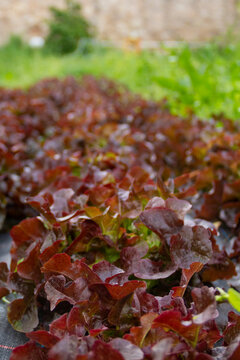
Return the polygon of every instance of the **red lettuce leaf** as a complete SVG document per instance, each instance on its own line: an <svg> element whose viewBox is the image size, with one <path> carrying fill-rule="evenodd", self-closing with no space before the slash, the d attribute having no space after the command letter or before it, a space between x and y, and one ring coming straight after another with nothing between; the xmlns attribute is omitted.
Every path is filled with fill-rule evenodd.
<svg viewBox="0 0 240 360"><path fill-rule="evenodd" d="M64 253L60 254L56 254L45 263L41 269L42 272L48 274L48 275L57 274L63 275L71 279L71 280L75 280L82 276L82 277L87 278L89 283L96 283L101 282L100 278L89 268L84 259L78 260L71 262L70 256Z"/></svg>
<svg viewBox="0 0 240 360"><path fill-rule="evenodd" d="M164 239L168 242L172 235L179 233L183 226L183 220L179 219L177 215L173 210L165 208L156 207L154 208L148 209L142 212L140 216L140 220L151 230L157 234L160 238Z"/></svg>
<svg viewBox="0 0 240 360"><path fill-rule="evenodd" d="M109 344L103 342L99 340L96 340L94 344L91 351L88 356L88 359L91 360L96 360L94 359L103 360L113 360L111 359L120 360L125 360L125 359L121 353L121 352L115 349Z"/></svg>
<svg viewBox="0 0 240 360"><path fill-rule="evenodd" d="M9 272L8 267L6 263L1 262L0 265L0 299L5 296L9 294L9 287L7 281L8 283L8 278Z"/></svg>
<svg viewBox="0 0 240 360"><path fill-rule="evenodd" d="M211 237L210 231L201 226L196 226L192 227L188 226L184 226L180 232L176 235L173 235L171 239L170 246L171 256L174 263L179 267L183 269L189 269L192 263L197 262L204 264L210 260L212 256L212 244L210 239Z"/></svg>
<svg viewBox="0 0 240 360"><path fill-rule="evenodd" d="M147 335L151 329L154 321L158 316L158 314L154 313L149 313L147 314L142 316L140 320L141 322L141 326L136 327L132 327L130 330L130 334L126 334L123 338L130 341L134 344L140 347L144 346L144 341Z"/></svg>
<svg viewBox="0 0 240 360"><path fill-rule="evenodd" d="M152 327L155 328L161 327L162 328L174 331L175 332L190 342L190 343L194 345L196 341L196 334L198 333L199 329L199 325L195 324L191 321L183 319L181 314L180 311L174 310L168 310L163 312L155 319L153 324Z"/></svg>
<svg viewBox="0 0 240 360"><path fill-rule="evenodd" d="M26 336L30 339L38 343L47 348L50 348L54 346L54 345L61 339L56 336L52 334L47 331L43 330L38 330L38 331L26 333Z"/></svg>
<svg viewBox="0 0 240 360"><path fill-rule="evenodd" d="M14 329L20 332L29 332L35 329L37 326L39 322L38 316L37 305L33 298L27 299L17 299L12 301L8 308L8 320Z"/></svg>
<svg viewBox="0 0 240 360"><path fill-rule="evenodd" d="M226 329L225 329L223 334L224 336L224 340L226 344L230 344L238 337L240 337L240 315L237 314L233 312L229 312L228 317L228 323Z"/></svg>
<svg viewBox="0 0 240 360"><path fill-rule="evenodd" d="M126 340L120 338L116 338L112 340L109 343L113 349L117 350L122 355L125 360L142 360L144 357L144 353L136 346L130 342Z"/></svg>
<svg viewBox="0 0 240 360"><path fill-rule="evenodd" d="M79 342L77 337L73 335L69 336L70 335L65 335L62 339L55 344L49 351L48 354L48 360L64 360L67 358L73 360L77 359L78 347Z"/></svg>
<svg viewBox="0 0 240 360"><path fill-rule="evenodd" d="M231 279L232 277L237 275L236 269L234 264L228 257L225 251L214 251L213 256L209 262L203 270L201 274L201 276L204 282L212 282L219 279Z"/></svg>
<svg viewBox="0 0 240 360"><path fill-rule="evenodd" d="M21 262L17 266L17 271L20 276L25 279L32 280L38 283L41 281L42 275L40 269L40 264L39 257L41 245L40 243L37 243L32 250L31 247L29 252L28 250L28 254L26 258Z"/></svg>
<svg viewBox="0 0 240 360"><path fill-rule="evenodd" d="M66 301L73 305L81 301L88 300L91 294L88 289L88 285L86 281L81 277L77 279L70 284L66 284L66 280L64 276L59 275L57 276L52 276L45 284L45 288L46 296L50 303L50 307L51 311L62 301Z"/></svg>
<svg viewBox="0 0 240 360"><path fill-rule="evenodd" d="M102 232L98 224L91 220L85 220L81 225L81 232L79 236L75 239L74 240L66 250L65 252L70 255L74 253L89 251L91 240L95 239L96 238L102 238Z"/></svg>
<svg viewBox="0 0 240 360"><path fill-rule="evenodd" d="M102 261L98 263L93 265L92 269L94 272L94 273L98 275L100 279L104 282L118 274L124 273L124 270L121 269L106 261Z"/></svg>
<svg viewBox="0 0 240 360"><path fill-rule="evenodd" d="M24 220L19 224L13 227L10 233L13 240L11 251L12 260L11 265L11 270L14 271L16 267L18 261L26 256L26 251L30 245L34 242L37 244L42 244L47 236L47 230L44 226L41 220L37 218L31 218Z"/></svg>
<svg viewBox="0 0 240 360"><path fill-rule="evenodd" d="M18 347L13 350L11 356L10 355L10 360L33 360L31 359L38 360L46 360L48 359L47 355L46 350L39 347L32 341L31 341L23 345Z"/></svg>
<svg viewBox="0 0 240 360"><path fill-rule="evenodd" d="M212 320L218 317L218 312L216 304L215 296L214 292L215 292L213 288L209 288L206 286L201 287L203 288L197 288L193 289L191 293L193 298L197 315L195 315L193 320L195 324L202 324L210 320Z"/></svg>

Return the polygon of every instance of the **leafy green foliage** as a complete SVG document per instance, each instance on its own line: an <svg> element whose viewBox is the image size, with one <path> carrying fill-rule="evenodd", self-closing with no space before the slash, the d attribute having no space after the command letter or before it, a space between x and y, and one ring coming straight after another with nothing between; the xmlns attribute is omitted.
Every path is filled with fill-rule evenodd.
<svg viewBox="0 0 240 360"><path fill-rule="evenodd" d="M60 54L64 54L72 52L77 48L78 44L81 39L89 38L91 35L90 26L81 13L81 9L79 3L72 0L66 0L66 7L64 10L54 7L50 8L52 16L52 20L49 23L49 33L46 39L45 48L54 53Z"/></svg>
<svg viewBox="0 0 240 360"><path fill-rule="evenodd" d="M229 289L227 293L222 289L220 288L218 288L218 290L220 293L221 294L216 296L216 300L220 302L222 301L226 301L226 300L231 304L233 308L239 312L240 312L240 293L235 290L232 288Z"/></svg>
<svg viewBox="0 0 240 360"><path fill-rule="evenodd" d="M220 116L217 126L222 129L221 114L235 120L239 120L240 112L240 95L239 69L240 47L239 43L221 46L215 43L202 45L193 49L186 45L182 45L177 48L166 48L162 45L157 51L144 51L139 54L101 45L97 40L87 39L81 41L79 47L74 53L63 56L47 52L43 49L32 49L15 38L0 49L0 85L10 87L27 87L43 77L63 77L69 75L73 75L79 78L86 74L91 74L98 77L103 76L119 81L128 87L133 92L141 94L145 97L157 100L168 97L168 106L173 113L185 116L192 111L202 119L211 118L213 114Z"/></svg>
<svg viewBox="0 0 240 360"><path fill-rule="evenodd" d="M238 311L240 311L240 293L235 290L231 288L228 291L228 296L229 294L228 300L231 305Z"/></svg>

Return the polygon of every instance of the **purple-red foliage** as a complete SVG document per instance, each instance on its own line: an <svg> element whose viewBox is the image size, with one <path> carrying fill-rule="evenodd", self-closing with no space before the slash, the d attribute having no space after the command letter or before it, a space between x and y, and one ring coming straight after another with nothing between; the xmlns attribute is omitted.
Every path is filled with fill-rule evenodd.
<svg viewBox="0 0 240 360"><path fill-rule="evenodd" d="M0 297L15 296L8 308L8 320L16 330L26 333L30 341L12 351L11 360L29 359L72 360L173 360L177 359L202 360L212 359L218 340L224 341L220 349L227 359L235 359L239 348L240 328L239 315L230 313L223 335L217 326L218 311L212 282L220 279L231 280L236 274L235 264L239 262L240 196L239 186L240 150L239 126L221 118L223 128L220 133L214 122L201 122L194 118L182 119L169 114L163 104L146 101L105 80L99 81L87 77L81 85L71 77L62 81L52 79L40 82L26 92L0 89L0 200L0 225L5 215L16 219L29 217L12 228L11 266L9 271L6 264L0 263ZM226 231L232 239L223 238Z"/></svg>

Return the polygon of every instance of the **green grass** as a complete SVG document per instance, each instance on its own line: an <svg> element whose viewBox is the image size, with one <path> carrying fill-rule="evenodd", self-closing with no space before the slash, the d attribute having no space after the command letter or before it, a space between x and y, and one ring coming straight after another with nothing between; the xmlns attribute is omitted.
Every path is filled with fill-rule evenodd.
<svg viewBox="0 0 240 360"><path fill-rule="evenodd" d="M139 54L132 52L126 52L112 48L107 49L97 46L87 55L83 55L80 50L72 54L60 57L48 54L42 50L34 50L15 39L0 49L0 85L7 87L17 87L26 88L38 80L47 77L64 77L68 75L73 75L80 78L85 74L91 74L99 77L104 76L119 81L135 93L140 93L145 97L157 100L167 96L171 111L181 115L186 115L188 111L193 110L200 118L209 118L214 114L223 114L228 117L235 120L240 118L240 44L236 44L221 46L217 44L208 44L192 49L185 45L170 49L162 46L159 51L144 51Z"/></svg>

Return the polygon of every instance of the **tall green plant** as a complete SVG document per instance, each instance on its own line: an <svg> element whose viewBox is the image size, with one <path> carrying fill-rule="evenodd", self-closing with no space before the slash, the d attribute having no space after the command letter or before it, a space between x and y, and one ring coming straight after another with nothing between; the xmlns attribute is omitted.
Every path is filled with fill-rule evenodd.
<svg viewBox="0 0 240 360"><path fill-rule="evenodd" d="M54 53L60 54L64 54L73 52L77 47L80 40L91 37L92 35L90 24L85 19L82 14L80 5L76 1L72 0L66 0L66 6L63 10L55 7L51 7L50 10L53 18L49 22L49 32L45 44L46 49Z"/></svg>

